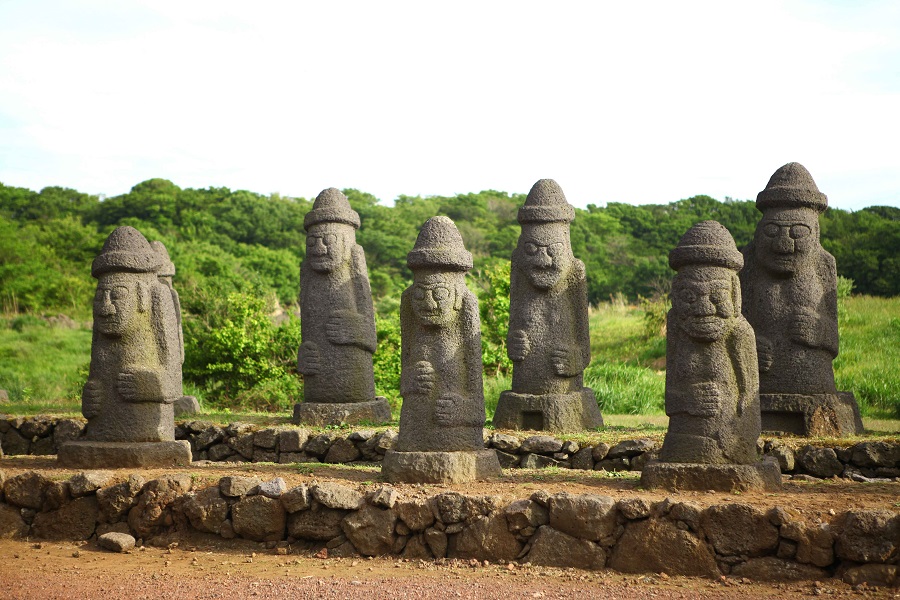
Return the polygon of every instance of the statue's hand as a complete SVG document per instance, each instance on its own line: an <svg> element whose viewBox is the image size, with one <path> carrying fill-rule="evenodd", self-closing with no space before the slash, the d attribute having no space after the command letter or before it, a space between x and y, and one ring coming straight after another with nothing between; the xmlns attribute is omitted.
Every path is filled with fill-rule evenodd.
<svg viewBox="0 0 900 600"><path fill-rule="evenodd" d="M769 371L774 361L774 355L772 343L766 338L761 336L756 339L758 360L759 366L759 371L764 373Z"/></svg>
<svg viewBox="0 0 900 600"><path fill-rule="evenodd" d="M695 402L693 410L688 411L692 414L699 416L713 416L721 413L721 407L723 399L723 395L717 383L713 382L700 382L692 385L692 394Z"/></svg>
<svg viewBox="0 0 900 600"><path fill-rule="evenodd" d="M84 386L82 396L82 413L84 417L90 419L99 415L101 411L101 389L99 383L95 380L89 379Z"/></svg>
<svg viewBox="0 0 900 600"><path fill-rule="evenodd" d="M444 427L454 425L461 415L463 398L455 394L448 394L442 396L436 400L435 409L435 419L437 424Z"/></svg>
<svg viewBox="0 0 900 600"><path fill-rule="evenodd" d="M550 354L551 363L557 376L568 377L576 376L580 371L580 361L577 355L577 348L561 346L552 350Z"/></svg>
<svg viewBox="0 0 900 600"><path fill-rule="evenodd" d="M126 370L118 374L116 387L118 393L125 402L164 402L161 383L156 373L148 370Z"/></svg>
<svg viewBox="0 0 900 600"><path fill-rule="evenodd" d="M795 314L788 328L788 333L791 339L796 342L814 348L817 344L819 323L817 316L810 311L802 309Z"/></svg>
<svg viewBox="0 0 900 600"><path fill-rule="evenodd" d="M361 338L360 331L360 315L348 310L338 310L332 312L325 325L327 339L332 343L338 345L347 345L358 343Z"/></svg>
<svg viewBox="0 0 900 600"><path fill-rule="evenodd" d="M416 363L415 388L415 392L422 394L429 394L434 388L436 380L435 371L432 365L429 361L420 361Z"/></svg>
<svg viewBox="0 0 900 600"><path fill-rule="evenodd" d="M510 359L515 362L523 361L530 351L530 342L528 334L522 328L510 331L508 338L508 344L507 353Z"/></svg>
<svg viewBox="0 0 900 600"><path fill-rule="evenodd" d="M298 372L304 375L317 375L320 371L320 366L321 358L319 350L316 344L312 342L302 342L298 352Z"/></svg>

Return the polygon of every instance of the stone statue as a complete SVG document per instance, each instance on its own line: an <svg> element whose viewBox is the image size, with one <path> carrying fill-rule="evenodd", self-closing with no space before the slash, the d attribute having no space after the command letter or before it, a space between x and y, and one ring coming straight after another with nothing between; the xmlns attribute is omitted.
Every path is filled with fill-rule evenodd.
<svg viewBox="0 0 900 600"><path fill-rule="evenodd" d="M740 276L745 301L743 311L756 333L759 363L763 429L784 431L802 435L839 436L863 432L857 402L851 393L839 393L836 389L832 362L838 353L837 280L835 260L820 244L818 214L827 208L827 196L819 191L809 172L799 163L788 163L773 174L765 190L758 194L757 207L763 214L752 241L743 251L746 265Z"/></svg>
<svg viewBox="0 0 900 600"><path fill-rule="evenodd" d="M160 270L166 261L135 228L119 227L111 233L92 266L92 275L99 280L93 306L94 320L90 370L82 395L82 412L87 419L85 440L64 445L59 452L59 461L67 466L83 467L171 466L190 463L190 444L174 440L174 421L172 403L182 396L181 365L183 354L180 329L172 289L160 281Z"/></svg>
<svg viewBox="0 0 900 600"><path fill-rule="evenodd" d="M493 422L497 428L573 431L599 427L604 423L593 391L583 386L583 372L590 362L590 346L587 291L584 263L574 257L570 241L569 225L575 214L557 183L549 178L536 182L517 216L522 229L513 257L510 284L510 320L507 341L508 355L513 362L512 390L501 394Z"/></svg>
<svg viewBox="0 0 900 600"><path fill-rule="evenodd" d="M642 486L657 487L663 480L673 487L701 489L776 488L780 486L780 472L774 462L759 463L756 442L760 434L759 389L755 341L752 327L741 314L741 290L737 273L743 265L743 259L727 229L715 221L703 221L689 229L669 256L669 265L678 272L672 283L672 306L667 319L667 360L665 403L669 426L660 455L661 463L648 464L648 476L642 475ZM687 474L698 476L695 482ZM676 468L666 463L680 463Z"/></svg>
<svg viewBox="0 0 900 600"><path fill-rule="evenodd" d="M485 411L483 392L479 313L476 297L465 286L465 273L472 268L472 255L464 248L462 239L453 221L445 216L430 218L423 226L406 262L413 272L413 285L404 292L401 299L401 394L403 399L398 440L394 450L387 451L382 470L392 482L464 482L501 474L496 452L484 449L483 434Z"/></svg>
<svg viewBox="0 0 900 600"><path fill-rule="evenodd" d="M392 413L386 399L375 395L372 355L377 345L372 298L363 248L356 243L355 231L360 227L359 215L351 208L345 195L335 188L328 188L319 194L304 221L307 237L307 253L301 267L301 283L300 298L302 341L298 354L298 370L304 377L304 402L295 405L293 421L297 424L326 425L390 422Z"/></svg>

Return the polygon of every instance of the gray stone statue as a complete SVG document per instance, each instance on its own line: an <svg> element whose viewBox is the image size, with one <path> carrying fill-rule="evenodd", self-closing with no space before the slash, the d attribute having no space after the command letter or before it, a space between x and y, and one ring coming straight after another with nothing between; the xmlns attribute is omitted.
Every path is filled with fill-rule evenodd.
<svg viewBox="0 0 900 600"><path fill-rule="evenodd" d="M304 402L295 405L293 421L297 424L326 425L390 422L391 418L390 408L385 398L375 396L372 356L377 345L372 298L363 248L356 243L355 231L360 225L359 215L351 208L345 195L335 188L328 188L319 194L304 221L307 237L307 253L301 267L301 283L300 298L302 341L298 354L298 370L304 377Z"/></svg>
<svg viewBox="0 0 900 600"><path fill-rule="evenodd" d="M403 398L398 439L395 449L386 452L382 471L392 482L465 482L501 474L496 452L484 449L483 432L485 413L483 391L479 312L476 298L465 285L465 273L472 268L472 256L464 247L462 239L453 221L445 216L430 218L423 226L406 262L413 272L413 285L404 292L401 299L401 394Z"/></svg>
<svg viewBox="0 0 900 600"><path fill-rule="evenodd" d="M576 215L557 183L549 178L535 183L517 216L522 229L513 257L510 284L510 320L507 341L508 355L513 362L512 390L502 393L492 422L497 428L560 431L574 431L599 427L604 423L593 391L583 386L583 372L590 362L590 346L587 291L584 263L574 257L571 247L569 225Z"/></svg>
<svg viewBox="0 0 900 600"><path fill-rule="evenodd" d="M803 435L840 436L863 432L857 404L852 393L839 393L836 389L832 362L838 353L837 282L835 259L820 244L818 214L827 208L827 196L819 191L809 172L799 163L788 163L773 174L766 188L757 196L757 207L763 214L751 243L744 248L745 268L740 274L744 300L744 314L755 330L759 362L763 429L783 431Z"/></svg>
<svg viewBox="0 0 900 600"><path fill-rule="evenodd" d="M689 228L669 257L669 265L677 271L672 287L672 306L667 319L667 360L665 403L669 426L661 452L661 462L648 465L647 476L642 475L642 485L649 487L677 487L700 489L773 488L780 486L780 473L776 463L759 463L756 442L760 433L759 390L755 340L751 326L741 314L741 290L737 273L743 265L743 259L727 229L715 221L704 221Z"/></svg>
<svg viewBox="0 0 900 600"><path fill-rule="evenodd" d="M190 444L174 440L174 421L172 403L182 396L181 365L183 354L180 328L172 289L160 281L160 270L166 261L135 228L119 227L111 233L92 266L92 275L99 280L93 306L94 322L90 370L82 395L82 411L87 420L85 440L66 444L59 450L59 460L66 466L90 468L100 467L171 466L191 463Z"/></svg>

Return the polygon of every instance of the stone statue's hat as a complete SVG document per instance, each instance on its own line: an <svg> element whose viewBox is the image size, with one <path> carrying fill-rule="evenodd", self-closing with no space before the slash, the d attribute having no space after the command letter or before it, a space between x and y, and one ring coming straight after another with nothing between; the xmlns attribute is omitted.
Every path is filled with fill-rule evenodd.
<svg viewBox="0 0 900 600"><path fill-rule="evenodd" d="M807 207L822 213L827 207L827 196L819 190L811 175L805 167L798 163L792 162L781 167L772 175L765 189L758 194L756 202L757 207L761 212L773 207L786 208L794 208Z"/></svg>
<svg viewBox="0 0 900 600"><path fill-rule="evenodd" d="M437 267L455 271L469 271L473 266L473 259L471 253L466 250L461 236L453 221L447 216L437 216L426 220L419 233L414 247L407 257L407 263L410 269L429 268Z"/></svg>
<svg viewBox="0 0 900 600"><path fill-rule="evenodd" d="M129 226L123 226L115 229L106 240L100 253L94 260L92 266L92 274L95 278L104 273L111 272L131 272L135 273L156 272L162 265L164 261L163 257L152 248L150 244L142 234L134 228Z"/></svg>
<svg viewBox="0 0 900 600"><path fill-rule="evenodd" d="M529 193L525 203L518 211L518 220L519 224L532 223L563 222L570 222L574 220L575 216L574 208L568 203L560 186L553 179L541 179L534 184Z"/></svg>
<svg viewBox="0 0 900 600"><path fill-rule="evenodd" d="M320 223L341 223L353 226L357 230L360 226L360 218L358 213L352 209L346 196L339 190L335 188L327 188L318 195L311 210L307 213L304 219L304 229L308 231L311 226Z"/></svg>
<svg viewBox="0 0 900 600"><path fill-rule="evenodd" d="M743 256L738 250L731 234L723 225L713 220L707 220L694 225L683 235L678 244L669 254L669 266L677 272L683 265L696 264L725 267L737 271L743 267Z"/></svg>
<svg viewBox="0 0 900 600"><path fill-rule="evenodd" d="M175 265L171 260L167 250L163 243L157 240L150 243L152 249L156 252L163 258L163 262L157 272L158 276L165 277L175 277Z"/></svg>

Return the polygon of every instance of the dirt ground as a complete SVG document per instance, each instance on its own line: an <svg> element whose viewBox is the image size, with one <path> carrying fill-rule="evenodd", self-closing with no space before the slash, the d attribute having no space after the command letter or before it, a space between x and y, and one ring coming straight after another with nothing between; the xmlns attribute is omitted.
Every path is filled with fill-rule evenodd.
<svg viewBox="0 0 900 600"><path fill-rule="evenodd" d="M584 598L792 598L816 596L900 598L900 590L853 588L835 580L782 584L763 584L725 578L719 581L658 575L636 576L607 571L595 572L532 567L513 564L485 565L470 561L407 562L394 559L320 558L303 549L282 556L251 542L225 542L211 536L183 539L170 549L147 547L123 555L100 550L93 542L0 541L0 598L20 599L85 598L322 598ZM900 483L860 484L836 479L818 483L788 481L779 493L668 492L639 490L637 473L611 474L558 469L530 470L513 469L494 481L461 485L393 485L403 497L428 497L449 489L470 495L497 495L509 503L538 491L600 494L616 498L643 497L654 501L669 498L706 505L737 501L764 508L780 505L799 509L809 522L828 520L832 513L849 509L899 509ZM215 484L222 475L252 475L266 480L282 476L290 487L303 483L334 481L366 491L383 483L378 466L288 465L232 463L209 463L182 469L139 471L148 480L179 471L192 475L196 489ZM57 468L54 457L8 457L0 460L0 469L9 477L34 469L55 480L66 479L78 471ZM134 469L113 471L116 480L124 480Z"/></svg>

